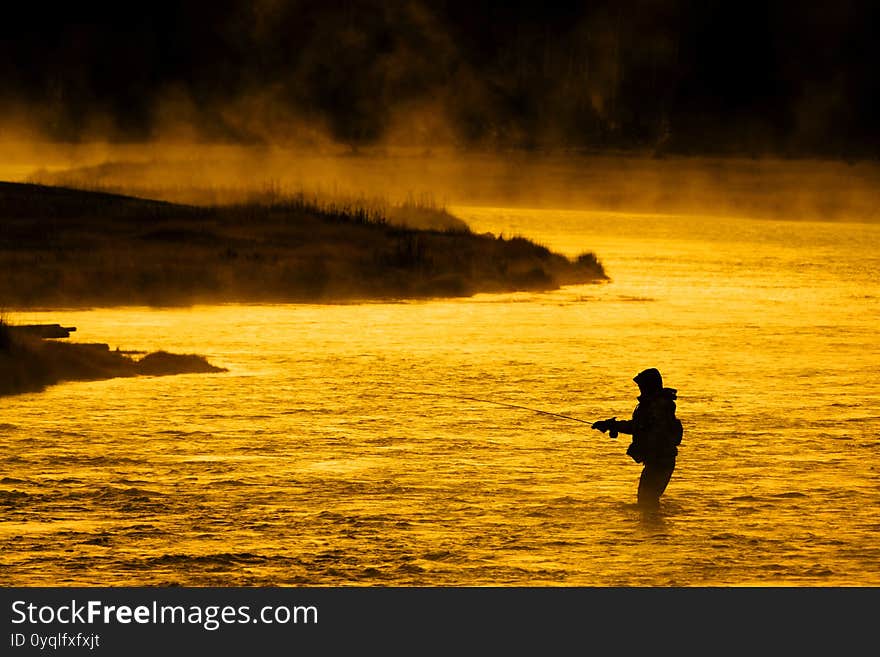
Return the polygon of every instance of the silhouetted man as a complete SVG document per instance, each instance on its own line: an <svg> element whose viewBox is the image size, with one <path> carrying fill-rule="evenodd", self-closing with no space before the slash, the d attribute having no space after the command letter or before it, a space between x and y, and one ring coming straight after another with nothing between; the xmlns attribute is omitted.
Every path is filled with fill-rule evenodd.
<svg viewBox="0 0 880 657"><path fill-rule="evenodd" d="M594 422L591 428L606 432L614 439L619 433L632 434L632 441L626 453L638 463L644 464L638 487L638 502L641 507L656 508L674 470L679 445L682 438L682 424L675 416L677 391L671 388L664 388L660 372L653 367L639 373L634 379L640 390L639 403L633 411L631 420L619 420L615 418Z"/></svg>

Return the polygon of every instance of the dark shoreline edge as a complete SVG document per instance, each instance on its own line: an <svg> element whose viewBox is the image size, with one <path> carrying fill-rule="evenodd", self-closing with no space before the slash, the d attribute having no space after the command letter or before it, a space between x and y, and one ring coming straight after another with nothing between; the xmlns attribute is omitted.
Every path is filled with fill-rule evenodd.
<svg viewBox="0 0 880 657"><path fill-rule="evenodd" d="M220 373L228 370L210 364L205 357L192 354L175 354L162 351L152 352L137 359L119 350L112 350L105 344L71 343L29 336L13 335L6 323L0 320L0 397L43 391L50 386L65 382L103 380L122 377L155 376L194 373Z"/></svg>
<svg viewBox="0 0 880 657"><path fill-rule="evenodd" d="M603 282L609 279L596 255L588 252L571 259L521 236L508 237L473 233L464 223L441 208L411 206L388 211L346 202L322 201L301 196L226 206L193 206L83 190L22 183L0 182L0 309L139 306L174 307L221 303L340 303L466 297L476 294L555 290L565 285ZM431 228L413 228L416 222Z"/></svg>

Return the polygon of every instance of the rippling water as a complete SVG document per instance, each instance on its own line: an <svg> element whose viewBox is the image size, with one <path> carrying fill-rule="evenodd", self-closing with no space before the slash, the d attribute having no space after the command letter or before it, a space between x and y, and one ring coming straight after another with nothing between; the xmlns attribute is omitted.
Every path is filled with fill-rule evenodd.
<svg viewBox="0 0 880 657"><path fill-rule="evenodd" d="M77 341L107 342L113 347L202 353L229 373L66 383L40 393L0 399L0 584L7 585L780 585L880 585L880 485L878 481L880 376L877 325L880 314L880 226L455 207L476 231L526 235L571 255L594 249L613 281L542 294L482 295L464 300L327 306L219 306L177 310L123 309L21 313L11 319L75 325ZM662 370L667 385L677 388L685 435L677 469L657 515L643 515L633 505L639 469L625 454L626 436L615 441L574 421L461 398L465 396L527 406L590 420L630 414L638 392L631 376L650 365Z"/></svg>

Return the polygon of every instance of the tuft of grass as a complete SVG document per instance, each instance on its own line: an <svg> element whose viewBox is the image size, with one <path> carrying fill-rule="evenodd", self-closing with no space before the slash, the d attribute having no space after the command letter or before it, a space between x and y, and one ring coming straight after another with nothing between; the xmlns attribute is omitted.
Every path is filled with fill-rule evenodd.
<svg viewBox="0 0 880 657"><path fill-rule="evenodd" d="M228 370L210 364L203 356L192 354L174 354L163 351L158 351L146 355L137 362L135 371L139 374L157 376L168 375L180 373L205 373L224 372Z"/></svg>
<svg viewBox="0 0 880 657"><path fill-rule="evenodd" d="M601 269L602 267L595 253L591 252L586 252L577 256L575 262L578 266L597 269Z"/></svg>

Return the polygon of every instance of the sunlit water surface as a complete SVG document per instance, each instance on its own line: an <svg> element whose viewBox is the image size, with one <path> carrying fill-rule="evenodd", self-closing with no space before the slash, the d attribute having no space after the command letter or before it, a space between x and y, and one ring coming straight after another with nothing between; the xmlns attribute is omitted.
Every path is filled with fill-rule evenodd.
<svg viewBox="0 0 880 657"><path fill-rule="evenodd" d="M251 306L35 312L12 316L13 320L76 325L75 339L133 349L202 353L229 373L66 383L40 393L0 399L0 584L9 585L765 585L880 585L880 446L880 354L876 342L880 305L880 227L866 223L832 224L479 208L454 208L476 231L526 235L570 255L593 249L613 280L544 294L483 295L463 300L328 306ZM629 415L635 403L634 373L652 365L661 369L667 385L677 388L685 436L676 470L658 515L642 515L633 505L640 468L625 455L626 436L615 441L577 422L462 397L527 406L589 420Z"/></svg>

